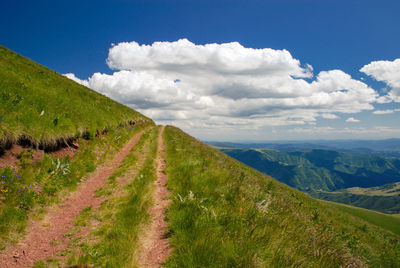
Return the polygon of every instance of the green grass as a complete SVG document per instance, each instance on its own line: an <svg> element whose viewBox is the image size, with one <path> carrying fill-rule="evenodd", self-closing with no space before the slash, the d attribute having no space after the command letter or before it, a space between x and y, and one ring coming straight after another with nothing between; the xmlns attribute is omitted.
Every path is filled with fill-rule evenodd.
<svg viewBox="0 0 400 268"><path fill-rule="evenodd" d="M94 211L93 211L92 207L87 207L83 209L80 214L75 220L74 218L74 225L77 226L87 226L88 223L87 223L89 219L93 216Z"/></svg>
<svg viewBox="0 0 400 268"><path fill-rule="evenodd" d="M45 213L45 207L57 201L60 195L74 189L79 181L116 153L129 138L138 133L141 129L154 124L152 120L131 109L89 89L49 69L11 51L4 47L0 46L0 157L5 149L17 143L25 146L25 150L19 155L17 163L0 170L0 250L4 248L9 244L18 241L26 226L28 217L39 217ZM71 140L76 138L80 146L73 158L58 159L47 153L48 150L55 149ZM41 162L34 162L31 157L37 147L45 149L44 158ZM105 135L99 135L104 131Z"/></svg>
<svg viewBox="0 0 400 268"><path fill-rule="evenodd" d="M400 219L399 215L390 215L377 212L369 210L348 205L337 203L326 201L330 206L334 206L345 212L358 217L375 225L391 231L396 234L400 236Z"/></svg>
<svg viewBox="0 0 400 268"><path fill-rule="evenodd" d="M395 267L400 263L399 236L350 214L332 205L324 203L285 185L238 162L222 153L203 144L173 127L167 127L164 133L167 163L168 185L171 191L172 201L167 214L170 231L170 243L174 250L166 265L168 267L341 267L367 265L373 267Z"/></svg>
<svg viewBox="0 0 400 268"><path fill-rule="evenodd" d="M0 46L0 147L5 147L7 143L16 143L19 139L23 139L35 146L41 145L45 147L54 146L61 141L79 136L91 137L105 129L113 129L122 124L135 123L143 121L152 122L152 120L131 109L85 87L49 69L11 51L4 47Z"/></svg>
<svg viewBox="0 0 400 268"><path fill-rule="evenodd" d="M98 166L111 159L116 152L120 150L127 140L135 135L143 129L149 126L146 124L138 125L132 128L125 126L110 130L106 136L100 136L88 141L82 141L76 155L72 159L68 157L63 159L58 159L46 153L43 160L37 163L33 162L27 150L14 168L9 166L4 169L0 169L0 188L5 191L0 193L0 249L5 248L8 244L17 242L20 238L27 224L28 216L35 217L44 213L47 206L57 201L59 197L76 188L77 183L81 180Z"/></svg>
<svg viewBox="0 0 400 268"><path fill-rule="evenodd" d="M144 134L138 144L126 158L123 165L109 178L109 186L104 187L112 191L115 186L114 180L118 177L125 176L133 167L137 160L135 153L140 148L149 148L148 152L144 153L146 158L142 168L125 188L124 194L107 200L102 205L98 214L102 225L95 230L93 235L97 243L83 243L79 254L69 258L69 265L92 265L104 267L128 267L137 266L138 241L140 232L142 232L145 225L149 221L148 209L153 202L151 194L153 183L156 179L156 165L155 161L157 149L157 142L158 128L154 128L151 132Z"/></svg>

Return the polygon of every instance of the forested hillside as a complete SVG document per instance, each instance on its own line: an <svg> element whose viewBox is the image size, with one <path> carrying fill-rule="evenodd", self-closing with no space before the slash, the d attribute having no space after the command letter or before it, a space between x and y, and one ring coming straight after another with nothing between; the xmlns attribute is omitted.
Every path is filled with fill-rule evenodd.
<svg viewBox="0 0 400 268"><path fill-rule="evenodd" d="M344 189L354 187L360 187L365 188L381 186L382 187L391 188L392 183L400 182L400 159L390 159L374 156L366 156L356 155L329 150L321 150L321 149L298 151L280 152L275 150L259 149L221 149L221 151L238 160L293 187L319 198L343 203L390 213L400 213L399 206L400 198L396 190L389 195L385 195L380 192L376 191L372 194L366 195L363 191L355 192L337 191Z"/></svg>

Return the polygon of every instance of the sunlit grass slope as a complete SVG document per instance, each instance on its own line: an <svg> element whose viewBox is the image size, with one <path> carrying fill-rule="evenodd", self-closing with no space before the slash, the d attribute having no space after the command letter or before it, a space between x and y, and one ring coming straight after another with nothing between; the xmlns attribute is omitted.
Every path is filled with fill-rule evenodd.
<svg viewBox="0 0 400 268"><path fill-rule="evenodd" d="M396 267L400 262L400 243L399 236L325 202L316 200L305 194L287 186L242 164L220 152L205 145L173 127L166 127L165 135L168 181L172 202L167 214L170 230L170 242L174 250L166 265L168 267L347 267L371 266L369 267Z"/></svg>
<svg viewBox="0 0 400 268"><path fill-rule="evenodd" d="M49 69L11 51L4 47L0 46L0 140L3 147L6 142L16 143L20 137L28 140L34 145L51 145L60 139L70 138L79 135L95 135L96 131L101 131L107 128L112 128L125 123L152 120L131 109L89 89Z"/></svg>
<svg viewBox="0 0 400 268"><path fill-rule="evenodd" d="M330 206L335 206L341 210L350 214L356 216L373 224L381 227L385 229L389 230L398 235L400 235L400 217L397 215L390 215L373 211L366 209L343 204L326 201Z"/></svg>
<svg viewBox="0 0 400 268"><path fill-rule="evenodd" d="M12 153L16 161L12 160L4 168L0 168L0 250L19 240L24 232L29 218L41 217L49 205L57 201L60 196L75 188L78 183L96 169L96 167L110 160L123 146L131 138L154 124L152 120L131 109L85 87L51 70L0 46L0 153L17 142L26 147L21 153ZM58 149L59 145L68 145L68 139L76 139L79 147L73 157L58 157L48 152L53 150L38 151L35 147L39 145L39 149ZM37 153L43 157L33 157ZM100 133L105 135L95 135Z"/></svg>

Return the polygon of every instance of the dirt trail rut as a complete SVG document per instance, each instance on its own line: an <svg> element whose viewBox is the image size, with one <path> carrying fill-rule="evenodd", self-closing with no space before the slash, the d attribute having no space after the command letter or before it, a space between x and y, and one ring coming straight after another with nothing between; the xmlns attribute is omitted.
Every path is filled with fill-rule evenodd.
<svg viewBox="0 0 400 268"><path fill-rule="evenodd" d="M73 220L78 217L83 208L90 206L95 209L98 208L105 197L95 197L95 191L106 184L105 179L112 175L117 169L133 147L138 142L145 130L143 130L125 144L121 151L117 153L112 161L97 169L87 180L80 184L77 190L70 195L62 199L60 203L50 208L46 216L46 221L29 221L27 231L28 235L21 241L0 254L0 267L30 267L37 261L51 257L56 257L57 251L64 249L69 243L70 238L64 236L73 226Z"/></svg>
<svg viewBox="0 0 400 268"><path fill-rule="evenodd" d="M167 224L164 219L165 217L165 211L170 201L167 198L169 192L166 186L167 176L164 172L166 165L163 138L162 140L164 128L162 126L158 139L157 166L157 179L155 183L156 185L153 195L154 205L149 210L151 219L151 223L145 231L141 240L141 244L138 262L140 267L161 267L163 263L170 254L171 249L165 236L167 229Z"/></svg>

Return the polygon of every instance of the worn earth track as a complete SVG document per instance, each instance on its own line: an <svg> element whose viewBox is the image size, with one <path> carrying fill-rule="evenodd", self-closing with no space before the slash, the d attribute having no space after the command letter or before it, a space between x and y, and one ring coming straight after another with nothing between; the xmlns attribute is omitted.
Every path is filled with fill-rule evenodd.
<svg viewBox="0 0 400 268"><path fill-rule="evenodd" d="M164 146L163 139L162 140L164 127L162 127L159 134L158 140L157 165L157 179L155 183L155 188L153 192L154 205L149 210L151 221L150 225L145 231L140 241L140 248L138 262L140 267L161 267L163 263L170 254L171 249L165 236L167 229L167 224L164 219L166 209L170 201L167 198L169 192L166 186L167 176L164 172L166 166Z"/></svg>
<svg viewBox="0 0 400 268"><path fill-rule="evenodd" d="M110 195L103 196L101 200L101 204L99 208L93 210L101 213L101 206L103 206L103 201L114 202L117 198L122 196L126 194L124 190L124 186L131 182L142 169L143 165L147 158L147 154L149 151L149 142L142 143L142 147L135 148L136 152L134 153L137 159L134 163L130 163L129 169L125 173L120 176L116 178L116 185L112 189L112 194ZM70 244L66 247L64 252L73 252L72 255L73 256L83 256L88 253L84 251L82 253L82 248L74 243L74 241L78 240L81 242L90 244L97 239L92 233L94 230L94 233L99 230L101 222L88 220L84 225L79 227L79 232L71 234ZM67 254L59 254L58 258L59 262L58 265L62 267L82 267L80 266L73 266L67 265L67 259L72 256ZM139 144L135 145L139 147ZM62 253L62 251L58 253Z"/></svg>
<svg viewBox="0 0 400 268"><path fill-rule="evenodd" d="M125 144L122 150L115 155L112 161L98 168L88 179L81 183L77 190L69 196L62 199L59 204L50 208L46 217L46 221L29 221L27 231L28 235L21 241L0 254L0 267L29 267L39 260L56 256L57 251L64 249L69 243L70 238L64 236L73 226L73 220L78 217L83 208L90 206L95 209L99 207L104 198L95 196L96 190L105 185L106 179L114 173L133 147L138 142L145 130L143 130Z"/></svg>

